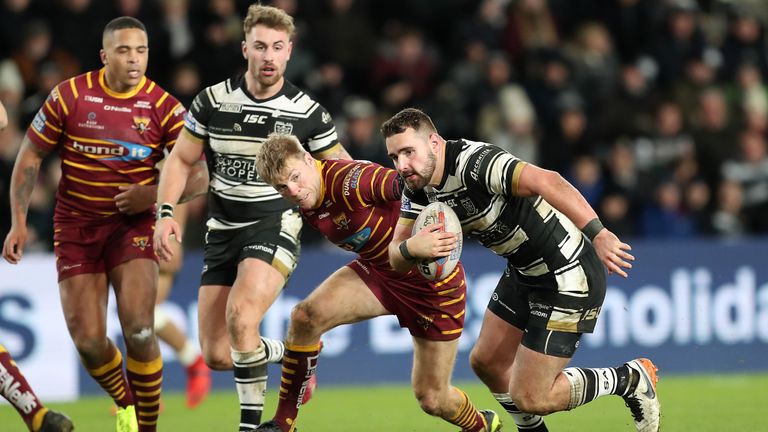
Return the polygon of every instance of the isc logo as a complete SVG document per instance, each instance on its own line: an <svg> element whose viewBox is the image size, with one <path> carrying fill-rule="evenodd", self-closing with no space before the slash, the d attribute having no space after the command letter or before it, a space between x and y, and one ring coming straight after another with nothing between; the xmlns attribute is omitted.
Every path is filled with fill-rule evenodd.
<svg viewBox="0 0 768 432"><path fill-rule="evenodd" d="M266 120L269 117L265 115L251 114L246 114L244 120L245 123L265 124Z"/></svg>

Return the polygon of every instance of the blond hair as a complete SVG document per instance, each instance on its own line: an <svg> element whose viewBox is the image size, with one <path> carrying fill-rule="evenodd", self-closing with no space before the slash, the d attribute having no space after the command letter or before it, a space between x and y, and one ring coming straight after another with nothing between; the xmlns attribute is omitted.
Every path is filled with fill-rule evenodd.
<svg viewBox="0 0 768 432"><path fill-rule="evenodd" d="M266 182L270 184L274 184L282 174L288 161L293 158L302 159L306 153L296 136L276 133L271 133L266 140L262 144L256 155L256 169L260 177Z"/></svg>
<svg viewBox="0 0 768 432"><path fill-rule="evenodd" d="M268 28L284 31L288 34L289 39L293 37L295 30L293 18L283 10L275 7L262 5L258 2L250 6L246 17L243 23L244 34L248 34L252 28L258 25L262 25Z"/></svg>

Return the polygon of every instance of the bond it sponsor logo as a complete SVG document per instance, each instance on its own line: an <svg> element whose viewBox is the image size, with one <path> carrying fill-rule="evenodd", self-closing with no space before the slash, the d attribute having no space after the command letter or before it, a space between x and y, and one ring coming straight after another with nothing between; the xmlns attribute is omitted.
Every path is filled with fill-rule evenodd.
<svg viewBox="0 0 768 432"><path fill-rule="evenodd" d="M100 160L120 160L124 161L137 160L141 160L145 159L151 155L153 149L138 144L115 140L107 140L112 144L85 144L77 142L73 142L73 148L82 153L101 156L112 156L106 157Z"/></svg>
<svg viewBox="0 0 768 432"><path fill-rule="evenodd" d="M150 102L149 101L141 100L142 101L138 101L134 104L134 108L145 109L151 109L152 107Z"/></svg>

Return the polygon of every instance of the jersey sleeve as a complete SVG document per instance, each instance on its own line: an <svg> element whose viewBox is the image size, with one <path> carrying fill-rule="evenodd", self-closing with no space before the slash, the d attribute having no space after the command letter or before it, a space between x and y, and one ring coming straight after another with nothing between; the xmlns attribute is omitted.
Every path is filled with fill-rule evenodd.
<svg viewBox="0 0 768 432"><path fill-rule="evenodd" d="M419 214L429 203L428 199L424 191L414 191L406 187L403 190L401 199L400 214L398 221L398 224L411 225L414 223Z"/></svg>
<svg viewBox="0 0 768 432"><path fill-rule="evenodd" d="M208 125L214 110L211 100L210 87L197 94L189 110L184 117L184 128L194 136L203 140L208 140Z"/></svg>
<svg viewBox="0 0 768 432"><path fill-rule="evenodd" d="M171 150L177 139L185 123L185 117L186 109L177 99L172 96L168 96L160 108L159 114L161 121L161 125L163 132L163 141L166 149Z"/></svg>
<svg viewBox="0 0 768 432"><path fill-rule="evenodd" d="M491 145L487 145L478 149L470 155L464 165L463 180L469 189L478 188L492 194L507 196L512 196L517 187L517 181L523 167L526 163L502 149Z"/></svg>
<svg viewBox="0 0 768 432"><path fill-rule="evenodd" d="M402 181L395 170L387 168L375 163L360 163L360 172L358 184L359 198L363 205L368 205L396 201L400 200L402 191Z"/></svg>
<svg viewBox="0 0 768 432"><path fill-rule="evenodd" d="M304 145L306 150L314 155L322 152L334 146L338 141L338 137L334 123L330 114L323 106L318 104L317 109L309 116L308 121L311 126L308 131L307 136L300 140Z"/></svg>
<svg viewBox="0 0 768 432"><path fill-rule="evenodd" d="M57 146L63 133L64 127L64 122L69 111L68 104L64 101L61 89L64 85L60 84L54 87L44 103L35 116L27 130L26 135L34 144L42 150L48 152L53 151Z"/></svg>

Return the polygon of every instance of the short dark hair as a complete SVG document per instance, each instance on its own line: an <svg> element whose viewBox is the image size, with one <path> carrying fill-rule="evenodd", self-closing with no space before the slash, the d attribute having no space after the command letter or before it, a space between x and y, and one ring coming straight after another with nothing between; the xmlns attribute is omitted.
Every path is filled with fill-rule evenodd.
<svg viewBox="0 0 768 432"><path fill-rule="evenodd" d="M402 110L381 125L381 133L385 139L398 134L405 132L407 128L411 128L418 132L426 131L430 133L437 131L431 119L427 114L420 110L415 108L407 108Z"/></svg>
<svg viewBox="0 0 768 432"><path fill-rule="evenodd" d="M145 33L147 33L146 27L142 22L137 19L133 17L127 16L121 16L110 21L105 27L103 33L103 38L105 38L108 34L118 30L125 29L131 29L133 28L142 30Z"/></svg>

